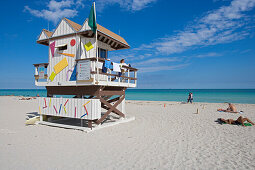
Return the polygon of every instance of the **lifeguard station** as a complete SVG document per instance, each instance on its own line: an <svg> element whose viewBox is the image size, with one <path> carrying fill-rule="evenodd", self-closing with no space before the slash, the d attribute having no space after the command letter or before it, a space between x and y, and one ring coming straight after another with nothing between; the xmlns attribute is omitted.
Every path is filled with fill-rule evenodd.
<svg viewBox="0 0 255 170"><path fill-rule="evenodd" d="M41 115L41 121L46 121L48 117L53 116L75 118L88 121L88 127L92 128L92 123L100 124L112 113L124 118L126 114L125 109L125 92L128 87L136 87L137 83L137 69L129 66L122 65L120 69L122 73L121 76L114 68L105 66L109 59L108 52L118 50L127 49L131 48L125 40L125 39L109 30L98 24L96 33L92 30L88 23L88 18L80 25L64 17L57 26L54 32L43 29L36 43L48 46L49 56L47 63L34 64L35 68L35 82L36 86L45 86L47 90L47 97L43 97L39 98L39 111ZM76 98L53 98L54 95L74 95ZM110 65L115 64L110 61ZM102 110L106 110L103 114Z"/></svg>

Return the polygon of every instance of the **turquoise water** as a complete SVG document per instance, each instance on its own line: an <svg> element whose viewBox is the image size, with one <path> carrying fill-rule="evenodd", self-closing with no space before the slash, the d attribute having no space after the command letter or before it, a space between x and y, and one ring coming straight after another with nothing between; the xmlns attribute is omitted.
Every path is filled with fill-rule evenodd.
<svg viewBox="0 0 255 170"><path fill-rule="evenodd" d="M138 100L161 101L186 101L189 92L193 93L194 102L198 102L219 103L227 102L236 103L240 103L255 104L255 89L128 89L126 92L126 100ZM35 96L38 94L41 96L46 96L46 89L0 89L0 96L6 95L25 96Z"/></svg>

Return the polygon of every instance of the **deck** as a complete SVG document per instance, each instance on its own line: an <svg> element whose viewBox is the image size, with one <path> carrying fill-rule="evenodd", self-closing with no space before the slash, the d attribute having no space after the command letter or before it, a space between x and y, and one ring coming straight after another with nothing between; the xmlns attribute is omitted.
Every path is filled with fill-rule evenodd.
<svg viewBox="0 0 255 170"><path fill-rule="evenodd" d="M125 69L125 73L122 73L122 76L119 76L117 72L115 72L111 69L108 69L106 73L102 73L102 67L105 60L106 59L100 58L99 58L97 63L97 58L88 58L86 59L77 59L76 61L77 63L87 61L85 62L89 62L90 66L90 70L86 70L89 72L89 79L85 80L80 80L76 79L76 81L68 81L68 79L64 79L64 78L60 81L51 81L48 76L47 72L42 75L39 70L40 67L44 67L46 71L47 69L49 64L47 63L34 64L35 68L35 85L40 86L89 86L94 85L105 86L109 86L130 87L136 87L137 85L137 73L138 69L132 67L124 66L122 67ZM68 78L68 74L67 72L67 76Z"/></svg>

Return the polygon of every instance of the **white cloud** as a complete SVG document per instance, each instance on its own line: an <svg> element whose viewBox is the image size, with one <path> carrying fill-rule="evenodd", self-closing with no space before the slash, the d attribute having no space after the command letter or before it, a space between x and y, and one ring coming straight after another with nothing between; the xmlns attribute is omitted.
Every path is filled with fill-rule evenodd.
<svg viewBox="0 0 255 170"><path fill-rule="evenodd" d="M163 71L174 70L178 70L183 68L189 65L189 63L185 64L181 64L169 66L160 66L156 65L158 66L146 67L138 67L140 73L141 72L143 73L148 72L152 72Z"/></svg>
<svg viewBox="0 0 255 170"><path fill-rule="evenodd" d="M138 11L143 9L147 7L149 7L147 6L153 2L156 2L156 0L133 0L133 2L130 7L130 9L132 9L134 11Z"/></svg>
<svg viewBox="0 0 255 170"><path fill-rule="evenodd" d="M156 45L156 51L153 51L157 54L159 53L168 55L185 51L191 48L195 48L199 46L204 47L202 46L214 45L223 43L227 43L246 38L250 33L250 29L248 25L251 18L244 13L250 11L255 7L255 0L233 0L229 6L224 6L216 10L210 11L204 16L185 28L184 31L181 31L175 35L164 38L159 39L155 42L151 44L143 45L138 49L143 50L153 50Z"/></svg>
<svg viewBox="0 0 255 170"><path fill-rule="evenodd" d="M76 16L77 16L78 12L76 8L79 7L84 7L82 0L78 0L75 2L72 0L65 0L59 1L51 0L47 5L48 9L44 9L40 10L32 9L28 6L25 6L24 9L25 13L26 11L28 12L34 16L41 18L43 18L54 23L56 25L59 21L61 19L64 17L72 18Z"/></svg>
<svg viewBox="0 0 255 170"><path fill-rule="evenodd" d="M77 0L76 2L76 6L79 7L84 8L85 6L84 2L83 1L85 0Z"/></svg>
<svg viewBox="0 0 255 170"><path fill-rule="evenodd" d="M153 58L146 60L138 62L135 63L135 66L139 66L143 65L141 66L156 64L154 63L159 64L161 64L159 63L164 64L171 62L175 62L180 61L180 58L174 57L170 57L172 58Z"/></svg>
<svg viewBox="0 0 255 170"><path fill-rule="evenodd" d="M71 0L63 0L59 2L54 0L51 0L48 5L49 10L54 11L56 11L62 8L68 7L72 7L70 6L72 5L75 3Z"/></svg>
<svg viewBox="0 0 255 170"><path fill-rule="evenodd" d="M147 7L154 2L158 1L156 0L97 0L96 3L97 10L101 11L107 6L117 4L121 6L119 7L126 9L126 10L135 11L139 11Z"/></svg>
<svg viewBox="0 0 255 170"><path fill-rule="evenodd" d="M211 53L197 55L195 55L193 56L197 58L201 58L214 57L218 57L223 55L218 53L213 52L209 52Z"/></svg>

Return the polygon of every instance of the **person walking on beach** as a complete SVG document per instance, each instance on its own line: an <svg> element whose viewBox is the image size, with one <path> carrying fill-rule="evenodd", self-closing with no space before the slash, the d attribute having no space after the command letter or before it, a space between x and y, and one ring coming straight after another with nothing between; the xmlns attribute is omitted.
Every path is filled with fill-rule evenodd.
<svg viewBox="0 0 255 170"><path fill-rule="evenodd" d="M190 91L187 102L188 104L189 102L192 103L193 101L193 95Z"/></svg>

